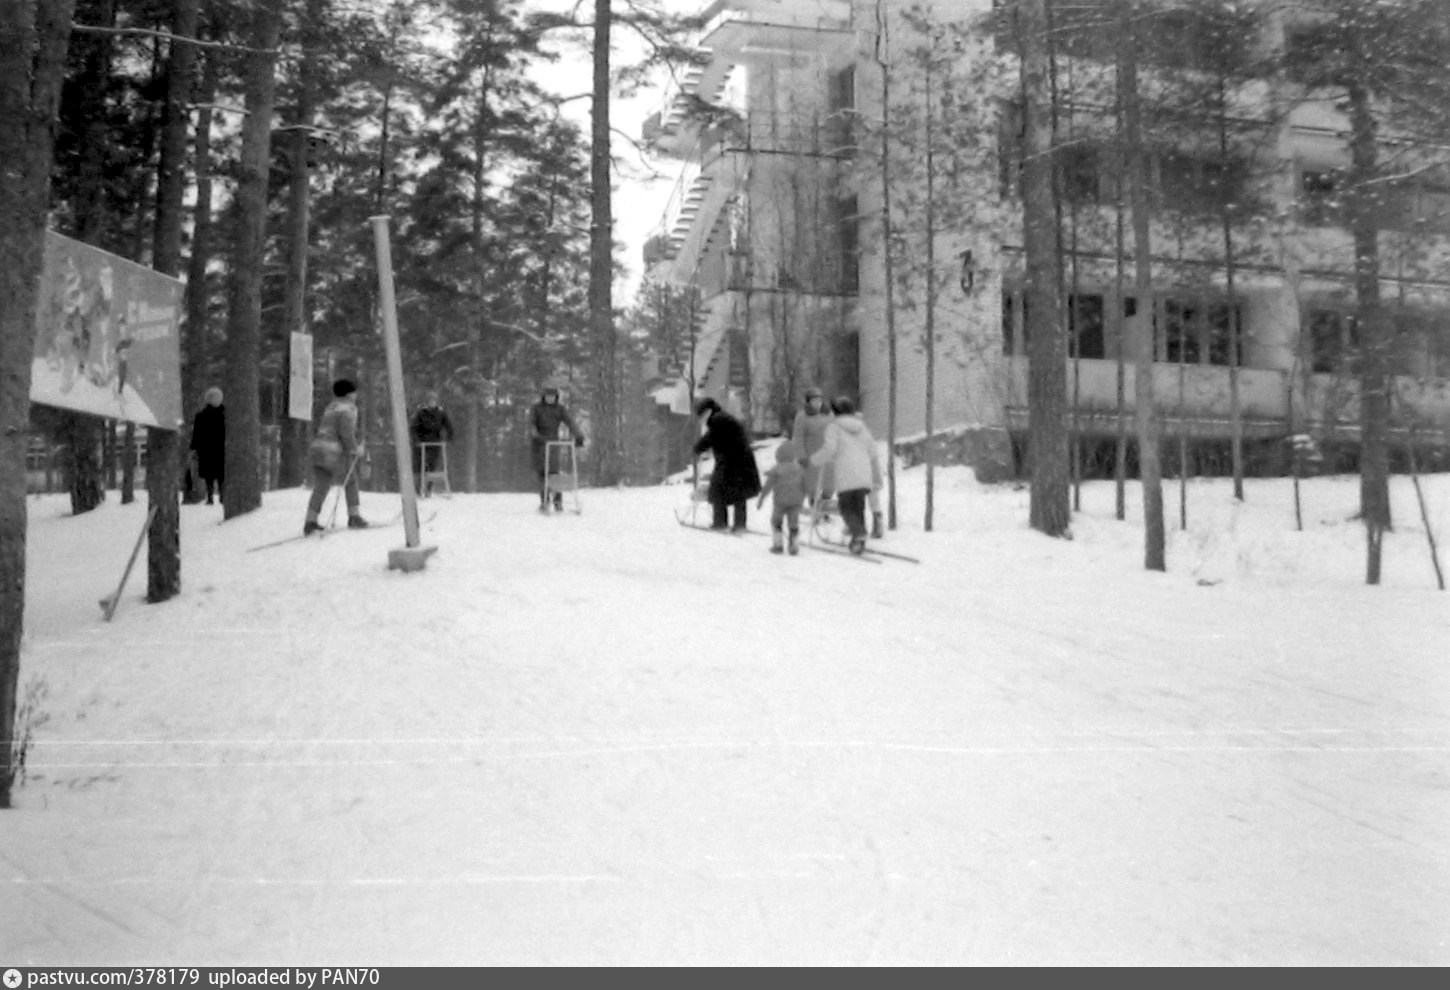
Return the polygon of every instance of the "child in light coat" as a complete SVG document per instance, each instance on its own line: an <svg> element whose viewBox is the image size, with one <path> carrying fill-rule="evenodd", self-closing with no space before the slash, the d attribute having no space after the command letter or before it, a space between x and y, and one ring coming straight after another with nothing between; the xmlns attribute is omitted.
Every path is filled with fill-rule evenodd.
<svg viewBox="0 0 1450 990"><path fill-rule="evenodd" d="M788 439L777 446L775 457L777 462L765 474L764 483L756 508L763 506L767 494L773 494L773 505L771 518L772 538L771 552L779 555L787 545L789 554L798 555L799 517L806 496L805 485L805 471L799 462L801 455L799 448ZM788 545L784 537L783 529L788 529Z"/></svg>

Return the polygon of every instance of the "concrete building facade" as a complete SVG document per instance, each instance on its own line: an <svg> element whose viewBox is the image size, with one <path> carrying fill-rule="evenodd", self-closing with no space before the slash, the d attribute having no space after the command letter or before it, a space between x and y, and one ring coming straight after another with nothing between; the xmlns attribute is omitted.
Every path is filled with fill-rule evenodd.
<svg viewBox="0 0 1450 990"><path fill-rule="evenodd" d="M681 367L691 389L723 398L761 434L782 430L808 384L857 398L873 431L911 446L930 431L944 451L995 477L1015 469L1027 424L1021 204L1016 189L1017 64L990 0L720 0L707 9L700 65L646 127L646 141L682 161L682 174L660 227L645 249L650 278L699 286L704 301L694 350ZM1163 4L1143 82L1144 101L1156 109L1149 157L1154 209L1151 300L1132 296L1131 237L1121 243L1113 69L1107 4L1083 0L1081 22L1057 38L1064 297L1070 325L1069 385L1074 435L1086 445L1110 442L1133 411L1134 368L1121 359L1124 315L1151 305L1155 324L1155 390L1166 437L1189 436L1209 462L1237 424L1259 470L1275 470L1293 434L1352 451L1358 434L1353 244L1333 193L1348 164L1347 119L1339 106L1278 74L1209 72L1224 50L1224 26L1194 24L1192 11ZM1444 448L1450 437L1450 175L1441 148L1408 142L1388 128L1381 133L1386 160L1404 163L1385 203L1381 237L1381 293L1396 325L1394 436ZM1266 14L1229 41L1238 67L1252 55L1292 47L1305 15L1265 4ZM1225 111L1208 115L1201 95L1223 86Z"/></svg>

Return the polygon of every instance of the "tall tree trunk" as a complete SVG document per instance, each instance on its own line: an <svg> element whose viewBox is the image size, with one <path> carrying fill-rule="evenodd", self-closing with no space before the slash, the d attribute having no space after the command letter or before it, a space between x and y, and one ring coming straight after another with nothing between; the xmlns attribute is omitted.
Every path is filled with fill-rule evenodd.
<svg viewBox="0 0 1450 990"><path fill-rule="evenodd" d="M225 470L226 484L224 519L231 519L261 507L261 481L259 383L262 277L272 119L275 95L275 50L279 40L284 0L260 0L253 13L250 46L257 50L248 56L245 74L247 115L243 125L237 189L238 221L230 277L228 308Z"/></svg>
<svg viewBox="0 0 1450 990"><path fill-rule="evenodd" d="M1024 251L1026 256L1025 323L1028 347L1029 454L1031 459L1030 526L1050 536L1063 536L1070 526L1070 488L1066 412L1066 340L1063 328L1053 166L1054 158L1045 0L1023 0L1019 8L1022 51L1021 65L1024 121L1023 180Z"/></svg>
<svg viewBox="0 0 1450 990"><path fill-rule="evenodd" d="M473 264L474 317L469 324L466 337L469 372L465 395L463 470L466 491L480 492L480 461L483 431L483 377L481 371L483 330L488 321L487 287L486 280L485 210L487 177L485 135L485 116L488 112L487 101L492 75L486 70L483 78L475 112L473 142L474 148L470 203Z"/></svg>
<svg viewBox="0 0 1450 990"><path fill-rule="evenodd" d="M893 220L891 208L890 128L891 110L890 67L886 60L887 22L882 0L876 0L877 31L876 42L876 57L881 73L882 124L880 133L884 299L888 373L887 450L887 526L894 531L897 526L896 454L898 391L898 361L895 308L894 303L895 257L893 243Z"/></svg>
<svg viewBox="0 0 1450 990"><path fill-rule="evenodd" d="M173 41L169 49L157 185L157 199L153 247L153 267L164 274L176 276L180 268L188 111L194 87L195 46ZM166 601L181 591L181 573L179 525L180 423L173 429L147 429L147 486L149 503L155 513L148 534L148 602ZM172 0L172 34L188 38L197 36L199 25L198 0Z"/></svg>
<svg viewBox="0 0 1450 990"><path fill-rule="evenodd" d="M302 484L305 477L305 458L311 423L310 409L307 419L294 419L290 414L292 335L309 333L306 309L310 220L310 154L318 84L318 33L323 13L323 0L306 0L300 34L301 59L298 68L298 95L292 134L287 240L288 248L288 265L285 289L285 324L283 336L283 386L285 391L281 416L281 443L279 473L279 487L294 487Z"/></svg>
<svg viewBox="0 0 1450 990"><path fill-rule="evenodd" d="M1136 25L1137 5L1129 0L1118 0L1118 86L1120 103L1123 109L1125 149L1129 165L1124 178L1128 182L1134 240L1136 308L1130 332L1135 357L1135 416L1143 506L1146 570L1167 570L1158 426L1154 382L1154 304L1151 273L1150 207L1148 197L1147 155L1143 140L1137 70L1139 38Z"/></svg>
<svg viewBox="0 0 1450 990"><path fill-rule="evenodd" d="M926 199L924 204L926 293L925 300L925 354L926 362L925 405L926 461L924 531L933 531L936 446L934 430L936 334L935 319L938 288L935 251L936 229L934 122L933 113L932 66L929 54L925 69L925 145Z"/></svg>
<svg viewBox="0 0 1450 990"><path fill-rule="evenodd" d="M111 248L106 231L107 152L112 143L107 124L106 92L110 71L113 35L92 33L76 43L83 52L80 85L84 138L78 185L74 199L74 237L97 248ZM102 444L103 420L88 414L66 411L61 414L60 431L66 447L66 476L74 515L94 510L104 498L104 466L99 457ZM116 0L100 0L92 14L98 27L114 27L116 17Z"/></svg>
<svg viewBox="0 0 1450 990"><path fill-rule="evenodd" d="M24 727L16 724L25 595L26 495L26 463L31 373L36 328L35 319L43 257L56 119L73 9L72 0L0 5L0 100L0 132L7 136L7 152L0 167L0 214L7 226L0 240L0 809L11 807L18 766L24 758Z"/></svg>
<svg viewBox="0 0 1450 990"><path fill-rule="evenodd" d="M612 298L613 259L610 129L610 43L612 31L611 0L596 0L593 33L593 74L591 120L591 202L590 255L588 301L593 360L594 422L592 427L596 483L611 486L619 481L619 450L617 345Z"/></svg>
<svg viewBox="0 0 1450 990"><path fill-rule="evenodd" d="M1359 83L1348 86L1351 158L1349 207L1354 249L1355 286L1358 306L1360 411L1361 423L1361 512L1367 536L1366 583L1379 584L1381 576L1383 533L1392 527L1388 488L1388 442L1390 387L1388 351L1391 344L1386 314L1380 298L1378 224L1371 183L1377 172L1377 133L1370 92Z"/></svg>
<svg viewBox="0 0 1450 990"><path fill-rule="evenodd" d="M212 218L211 103L218 86L219 58L214 53L204 55L200 82L196 94L197 109L193 143L195 199L192 215L191 247L187 260L181 345L183 417L200 408L211 361L209 330L210 295L207 273L212 254L211 238ZM189 473L190 485L182 495L186 502L199 502L198 479ZM209 3L207 9L212 37L220 34L215 16L216 6ZM180 229L176 230L177 244L163 250L180 253ZM185 445L179 442L178 459L186 458ZM185 438L185 420L179 441Z"/></svg>
<svg viewBox="0 0 1450 990"><path fill-rule="evenodd" d="M267 177L271 162L271 128L277 91L276 52L284 0L260 0L252 16L251 47L258 50L247 57L247 119L242 127L242 148L236 184L236 204L238 212L226 311L226 501L222 516L229 520L262 506L261 407L257 369L261 362L262 259L267 225Z"/></svg>
<svg viewBox="0 0 1450 990"><path fill-rule="evenodd" d="M1233 205L1229 197L1230 187L1228 179L1232 165L1228 137L1228 95L1226 81L1220 76L1216 96L1217 119L1220 159L1222 165L1219 209L1224 247L1224 258L1229 327L1229 366L1231 453L1234 498L1241 502L1244 498L1243 415L1240 385L1240 326L1236 285L1236 261L1232 222Z"/></svg>

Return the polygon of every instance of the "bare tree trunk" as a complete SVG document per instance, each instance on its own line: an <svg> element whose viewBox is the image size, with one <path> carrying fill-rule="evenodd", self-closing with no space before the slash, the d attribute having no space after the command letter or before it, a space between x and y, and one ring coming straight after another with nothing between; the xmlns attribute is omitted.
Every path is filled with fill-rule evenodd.
<svg viewBox="0 0 1450 990"><path fill-rule="evenodd" d="M932 66L929 54L925 69L925 88L926 200L924 205L925 217L925 329L926 383L925 410L926 462L924 532L933 531L936 446L935 437L935 384L937 277L935 251L936 227L934 122L932 102Z"/></svg>
<svg viewBox="0 0 1450 990"><path fill-rule="evenodd" d="M490 76L486 73L481 86L474 122L474 155L470 204L472 245L474 260L473 282L475 315L469 326L466 338L469 367L464 420L464 472L466 489L471 492L479 491L479 465L482 430L482 377L481 372L483 328L488 319L485 276L484 210L487 173L485 162L484 119Z"/></svg>
<svg viewBox="0 0 1450 990"><path fill-rule="evenodd" d="M112 35L92 34L76 45L84 52L79 83L83 101L84 141L77 193L74 199L74 232L77 240L105 249L107 152L113 143L106 125L106 95L111 63ZM104 423L97 417L67 410L61 414L60 431L67 449L67 477L73 514L91 511L104 500L105 468L100 456ZM93 12L98 26L113 27L116 19L115 0L105 0Z"/></svg>
<svg viewBox="0 0 1450 990"><path fill-rule="evenodd" d="M1218 81L1217 102L1217 117L1220 158L1222 165L1219 211L1222 229L1229 328L1229 369L1231 453L1234 499L1244 501L1243 416L1240 389L1240 334L1236 280L1236 262L1228 179L1231 167L1227 120L1228 100L1226 82L1221 76Z"/></svg>
<svg viewBox="0 0 1450 990"><path fill-rule="evenodd" d="M1144 517L1145 569L1166 571L1165 535L1156 401L1154 391L1154 305L1151 274L1151 244L1146 150L1143 143L1137 73L1138 39L1136 28L1136 4L1128 0L1119 0L1118 85L1124 120L1124 137L1129 165L1124 177L1129 187L1134 238L1136 307L1131 334L1135 355L1135 415Z"/></svg>
<svg viewBox="0 0 1450 990"><path fill-rule="evenodd" d="M1024 243L1026 274L1024 299L1028 362L1029 449L1032 470L1028 524L1048 536L1063 536L1070 527L1070 488L1066 412L1066 339L1063 329L1056 198L1054 189L1052 105L1047 44L1046 0L1023 0L1019 8L1022 50L1021 65L1024 115L1023 188Z"/></svg>
<svg viewBox="0 0 1450 990"><path fill-rule="evenodd" d="M876 58L881 71L882 122L881 127L881 184L884 296L888 371L887 450L887 526L894 531L897 526L896 453L898 390L898 363L894 285L895 273L893 241L893 221L891 208L890 129L891 108L890 69L885 57L887 23L881 0L877 0L876 15L877 19Z"/></svg>
<svg viewBox="0 0 1450 990"><path fill-rule="evenodd" d="M26 493L26 448L36 305L43 259L56 112L65 69L73 0L54 0L48 3L0 4L0 114L0 130L8 142L4 181L0 181L0 214L7 226L0 240L0 484L0 809L10 808L17 774L24 757L24 727L16 724L25 597Z"/></svg>
<svg viewBox="0 0 1450 990"><path fill-rule="evenodd" d="M1388 353L1390 342L1386 316L1380 299L1378 226L1372 194L1366 186L1377 172L1376 126L1369 92L1358 83L1348 86L1349 101L1351 168L1350 217L1355 253L1355 284L1359 315L1360 352L1361 480L1361 512L1367 536L1366 583L1378 584L1381 578L1383 533L1392 527L1388 487L1389 368Z"/></svg>
<svg viewBox="0 0 1450 990"><path fill-rule="evenodd" d="M596 483L613 486L619 479L619 447L617 351L612 298L613 263L610 128L610 42L612 30L612 0L596 0L593 33L593 97L591 113L591 199L590 260L588 298L590 317L590 336L593 347L594 410L593 439Z"/></svg>
<svg viewBox="0 0 1450 990"><path fill-rule="evenodd" d="M262 273L272 121L276 84L274 66L285 0L260 0L253 17L250 45L259 51L248 56L245 74L247 116L242 128L242 145L236 196L239 214L230 281L228 308L225 470L226 488L224 519L231 519L261 507L261 480L259 382Z"/></svg>
<svg viewBox="0 0 1450 990"><path fill-rule="evenodd" d="M183 415L189 415L201 405L212 356L209 335L210 294L207 272L212 257L213 195L211 142L212 104L218 85L219 57L212 53L202 55L203 65L199 87L196 91L197 108L193 142L193 167L195 190L190 251L187 257L184 302L185 316L182 328L182 387ZM214 4L208 3L208 12L212 36L218 34ZM199 500L194 488L183 493L187 501ZM178 228L176 251L180 251Z"/></svg>
<svg viewBox="0 0 1450 990"><path fill-rule="evenodd" d="M196 48L189 44L172 42L169 53L157 185L157 203L152 253L153 267L164 274L176 276L180 268L188 111L193 91ZM181 591L179 516L180 434L178 429L150 428L147 432L147 497L154 514L148 534L148 602L166 601ZM188 38L197 36L199 24L198 0L174 0L172 7L172 34Z"/></svg>
<svg viewBox="0 0 1450 990"><path fill-rule="evenodd" d="M298 68L298 92L292 138L288 217L288 268L285 289L285 331L283 335L283 407L281 411L279 487L293 487L303 484L306 472L305 460L311 425L310 409L306 419L294 419L290 413L292 335L309 333L306 309L310 228L310 157L318 82L318 32L323 14L322 0L306 0L300 34L301 59Z"/></svg>
<svg viewBox="0 0 1450 990"><path fill-rule="evenodd" d="M121 504L129 504L135 501L135 422L126 422L123 428L120 446Z"/></svg>

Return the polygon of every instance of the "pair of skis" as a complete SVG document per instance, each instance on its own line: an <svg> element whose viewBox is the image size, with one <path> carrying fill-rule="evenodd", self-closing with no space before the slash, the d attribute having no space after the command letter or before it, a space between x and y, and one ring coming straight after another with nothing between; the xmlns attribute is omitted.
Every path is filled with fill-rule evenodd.
<svg viewBox="0 0 1450 990"><path fill-rule="evenodd" d="M828 502L836 504L835 498L825 499L822 494L823 470L818 477L808 521L808 538L804 544L810 548L843 554L861 559L878 562L883 558L918 564L920 559L906 554L878 549L868 544L859 552L853 552L848 542L832 538L821 529L832 514L822 508Z"/></svg>
<svg viewBox="0 0 1450 990"><path fill-rule="evenodd" d="M917 559L905 555L880 552L869 549L862 554L852 554L847 546L835 542L822 539L821 542L799 542L797 545L813 551L847 557L868 563L878 564L882 562L881 557L887 557L918 563ZM718 529L695 522L689 514L682 515L679 510L675 510L675 516L678 523L685 527L707 532L713 532L722 535L742 535L765 536L771 535L760 531L748 528L744 530Z"/></svg>
<svg viewBox="0 0 1450 990"><path fill-rule="evenodd" d="M402 513L400 512L387 522L353 530L345 526L329 526L311 534L299 534L247 548L247 552L254 552L279 547L287 544L314 539L320 539L343 532L351 531L358 532L388 528L402 521ZM424 518L419 518L420 525L431 523L437 514L436 510Z"/></svg>

